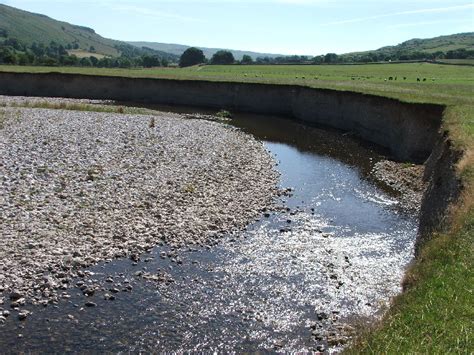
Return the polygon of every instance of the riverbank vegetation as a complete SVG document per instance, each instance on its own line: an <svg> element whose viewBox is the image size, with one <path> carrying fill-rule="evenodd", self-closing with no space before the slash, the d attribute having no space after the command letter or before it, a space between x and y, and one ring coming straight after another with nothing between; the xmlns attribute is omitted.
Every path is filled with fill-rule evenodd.
<svg viewBox="0 0 474 355"><path fill-rule="evenodd" d="M407 272L405 284L405 292L394 300L394 304L381 323L376 325L367 333L362 335L348 352L385 353L468 353L474 346L472 335L474 331L473 272L474 204L474 75L471 67L422 63L407 64L306 66L261 66L196 66L183 69L171 68L144 69L54 68L55 72L187 80L207 80L291 84L303 85L320 88L353 91L390 97L404 101L442 104L446 105L443 126L456 148L464 152L464 157L457 167L457 171L463 182L464 190L460 199L450 212L452 219L451 228L434 236L422 249L419 257ZM52 68L38 67L0 66L1 71L32 72L51 72Z"/></svg>

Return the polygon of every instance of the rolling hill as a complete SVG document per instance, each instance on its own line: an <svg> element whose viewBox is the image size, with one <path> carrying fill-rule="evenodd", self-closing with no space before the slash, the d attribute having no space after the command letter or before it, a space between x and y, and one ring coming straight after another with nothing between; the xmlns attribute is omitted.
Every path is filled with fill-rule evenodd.
<svg viewBox="0 0 474 355"><path fill-rule="evenodd" d="M154 42L142 42L136 41L138 42L126 42L139 47L145 47L170 53L180 56L185 50L192 46L177 44L173 44ZM241 60L244 55L250 55L254 60L258 57L268 57L273 58L282 56L284 55L278 54L263 53L241 50L225 49L230 51L234 56L236 60ZM210 59L214 53L224 48L218 48L196 47L202 50L206 58Z"/></svg>
<svg viewBox="0 0 474 355"><path fill-rule="evenodd" d="M93 29L87 27L75 25L53 19L45 15L33 13L29 12L5 5L0 4L0 38L7 36L10 38L14 38L29 46L33 44L34 42L48 44L52 41L64 46L71 45L75 45L76 49L69 52L81 56L94 55L99 57L104 56L118 56L124 51L136 51L135 47L124 42L116 40L105 38L96 33ZM155 51L151 54L156 54L169 60L177 60L176 56L160 51Z"/></svg>
<svg viewBox="0 0 474 355"><path fill-rule="evenodd" d="M28 12L8 6L0 4L0 30L6 30L9 37L17 39L23 43L30 45L34 42L41 43L48 43L54 41L65 46L68 44L78 43L79 49L85 50L89 50L91 46L94 47L96 52L104 55L115 56L119 54L115 46L121 42L101 37L94 30L86 27L69 24L70 23L55 20L45 15Z"/></svg>
<svg viewBox="0 0 474 355"><path fill-rule="evenodd" d="M364 56L373 55L390 57L391 56L409 55L418 52L428 53L432 54L440 52L445 52L459 50L474 50L474 32L470 32L468 33L462 33L450 35L446 35L432 38L422 39L417 38L408 40L397 45L382 47L376 50L348 53L342 56Z"/></svg>

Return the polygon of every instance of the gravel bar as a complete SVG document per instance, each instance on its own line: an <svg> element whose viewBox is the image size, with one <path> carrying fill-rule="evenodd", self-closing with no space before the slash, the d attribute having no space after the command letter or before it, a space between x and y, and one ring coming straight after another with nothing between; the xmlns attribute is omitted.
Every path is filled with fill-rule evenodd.
<svg viewBox="0 0 474 355"><path fill-rule="evenodd" d="M229 126L214 122L186 119L173 113L154 116L6 107L0 110L0 192L0 305L8 298L14 302L50 303L57 301L59 292L68 288L72 279L82 268L115 258L128 257L138 260L140 253L163 242L176 248L192 244L206 247L215 244L222 235L239 231L271 206L277 193L278 174L274 168L275 163L262 144L251 136Z"/></svg>

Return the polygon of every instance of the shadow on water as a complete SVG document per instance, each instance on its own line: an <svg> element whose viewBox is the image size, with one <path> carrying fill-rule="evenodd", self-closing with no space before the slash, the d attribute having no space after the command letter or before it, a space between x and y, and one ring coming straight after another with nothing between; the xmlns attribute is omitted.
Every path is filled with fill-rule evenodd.
<svg viewBox="0 0 474 355"><path fill-rule="evenodd" d="M411 259L416 232L416 219L399 212L396 200L371 181L369 173L374 163L383 158L381 154L338 132L311 127L280 118L241 114L233 118L232 124L262 140L269 152L275 156L281 176L281 187L292 187L292 195L280 198L286 209L270 213L251 225L237 237L228 237L213 248L171 250L166 246L158 246L135 263L130 260L117 260L90 268L90 275L83 280L86 284L99 284L103 287L87 300L96 303L98 307L84 307L86 300L76 287L70 288L64 301L46 308L29 307L33 314L24 323L10 317L0 331L0 348L15 351L52 352L100 351L123 352L158 351L277 351L339 350L346 341L355 319L370 319L382 311L391 297L399 292L404 269ZM106 293L115 297L114 301L103 299Z"/></svg>

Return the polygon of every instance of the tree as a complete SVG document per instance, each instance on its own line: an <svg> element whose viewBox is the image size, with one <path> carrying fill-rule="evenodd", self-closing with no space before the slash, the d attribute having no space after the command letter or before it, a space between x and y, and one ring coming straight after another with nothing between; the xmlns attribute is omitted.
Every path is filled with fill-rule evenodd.
<svg viewBox="0 0 474 355"><path fill-rule="evenodd" d="M193 47L192 47L190 48L189 48L182 54L180 58L179 65L181 67L186 67L191 66L205 62L205 57L203 51L197 48Z"/></svg>
<svg viewBox="0 0 474 355"><path fill-rule="evenodd" d="M142 61L143 67L147 68L156 67L160 66L161 63L160 62L159 57L155 56L145 55L141 57Z"/></svg>
<svg viewBox="0 0 474 355"><path fill-rule="evenodd" d="M17 58L13 50L12 50L8 47L4 47L6 48L0 48L0 63L11 64L16 64L17 62Z"/></svg>
<svg viewBox="0 0 474 355"><path fill-rule="evenodd" d="M242 64L252 64L253 62L253 61L252 57L248 55L244 55L241 61Z"/></svg>
<svg viewBox="0 0 474 355"><path fill-rule="evenodd" d="M235 60L233 54L229 51L224 50L220 50L213 55L211 60L211 64L222 64L224 65L233 64Z"/></svg>
<svg viewBox="0 0 474 355"><path fill-rule="evenodd" d="M99 59L94 56L90 56L89 58L91 62L92 66L96 67L98 63Z"/></svg>
<svg viewBox="0 0 474 355"><path fill-rule="evenodd" d="M338 60L338 55L334 53L328 53L325 55L324 62L327 63L336 63Z"/></svg>
<svg viewBox="0 0 474 355"><path fill-rule="evenodd" d="M91 62L90 58L84 57L80 59L79 64L82 66L86 67L90 67L92 66L92 62Z"/></svg>

